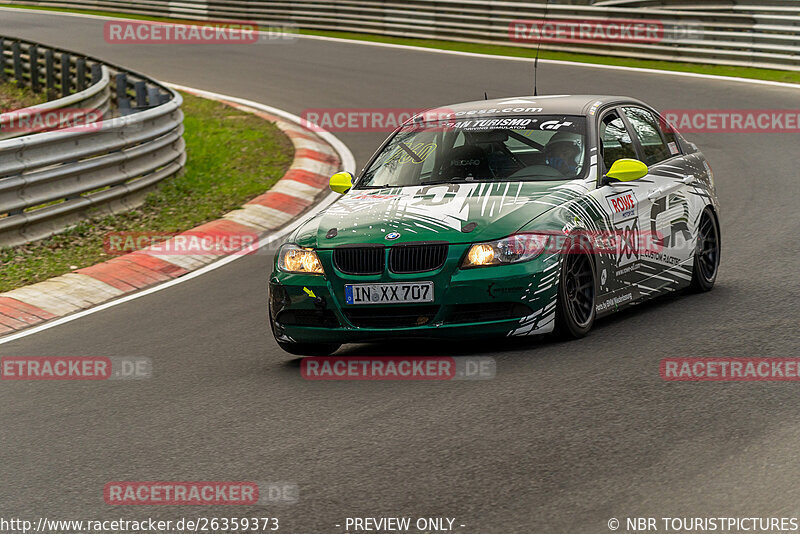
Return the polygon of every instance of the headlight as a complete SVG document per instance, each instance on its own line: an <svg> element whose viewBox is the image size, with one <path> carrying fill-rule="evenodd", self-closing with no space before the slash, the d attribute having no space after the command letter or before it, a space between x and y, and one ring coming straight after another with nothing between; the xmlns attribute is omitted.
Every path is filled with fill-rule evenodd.
<svg viewBox="0 0 800 534"><path fill-rule="evenodd" d="M518 234L494 242L473 244L469 250L461 268L509 264L527 261L541 254L544 250L548 239L548 235L534 234Z"/></svg>
<svg viewBox="0 0 800 534"><path fill-rule="evenodd" d="M302 248L291 244L286 244L281 247L278 254L278 268L283 271L294 273L317 274L324 274L323 268L315 251L311 249Z"/></svg>

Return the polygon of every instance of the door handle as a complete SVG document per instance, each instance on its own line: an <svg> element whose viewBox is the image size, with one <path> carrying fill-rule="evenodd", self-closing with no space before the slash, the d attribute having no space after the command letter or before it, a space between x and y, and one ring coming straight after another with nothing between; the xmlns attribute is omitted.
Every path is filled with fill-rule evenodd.
<svg viewBox="0 0 800 534"><path fill-rule="evenodd" d="M659 188L651 190L647 195L648 200L655 200L661 196L663 192L662 189Z"/></svg>
<svg viewBox="0 0 800 534"><path fill-rule="evenodd" d="M695 176L693 175L687 175L683 180L683 184L688 185L689 185L695 182L696 180Z"/></svg>

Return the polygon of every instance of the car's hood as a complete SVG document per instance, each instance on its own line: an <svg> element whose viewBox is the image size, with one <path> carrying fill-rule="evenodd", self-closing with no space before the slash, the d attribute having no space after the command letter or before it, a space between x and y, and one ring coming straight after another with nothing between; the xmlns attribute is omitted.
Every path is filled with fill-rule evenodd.
<svg viewBox="0 0 800 534"><path fill-rule="evenodd" d="M299 245L317 248L329 248L341 245L368 243L394 244L421 241L446 241L452 243L483 241L501 238L511 234L542 213L564 202L564 197L552 198L565 182L505 182L501 183L475 183L362 190L353 190L318 215L301 225L291 239ZM400 234L393 239L387 239L387 234Z"/></svg>

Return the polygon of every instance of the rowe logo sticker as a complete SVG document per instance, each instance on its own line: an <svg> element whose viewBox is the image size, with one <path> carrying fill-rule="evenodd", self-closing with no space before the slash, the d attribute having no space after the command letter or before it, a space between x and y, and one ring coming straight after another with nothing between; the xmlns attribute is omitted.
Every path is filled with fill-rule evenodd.
<svg viewBox="0 0 800 534"><path fill-rule="evenodd" d="M619 215L622 217L636 217L637 203L634 194L632 190L627 190L605 197L614 215Z"/></svg>

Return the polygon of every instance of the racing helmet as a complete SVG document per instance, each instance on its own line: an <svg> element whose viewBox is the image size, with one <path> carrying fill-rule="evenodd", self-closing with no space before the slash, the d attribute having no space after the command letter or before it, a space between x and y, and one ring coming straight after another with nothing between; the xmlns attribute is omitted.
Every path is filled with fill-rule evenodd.
<svg viewBox="0 0 800 534"><path fill-rule="evenodd" d="M580 167L583 154L582 139L581 135L571 132L561 131L553 135L546 144L544 152L546 164L558 170L566 175L575 174Z"/></svg>

